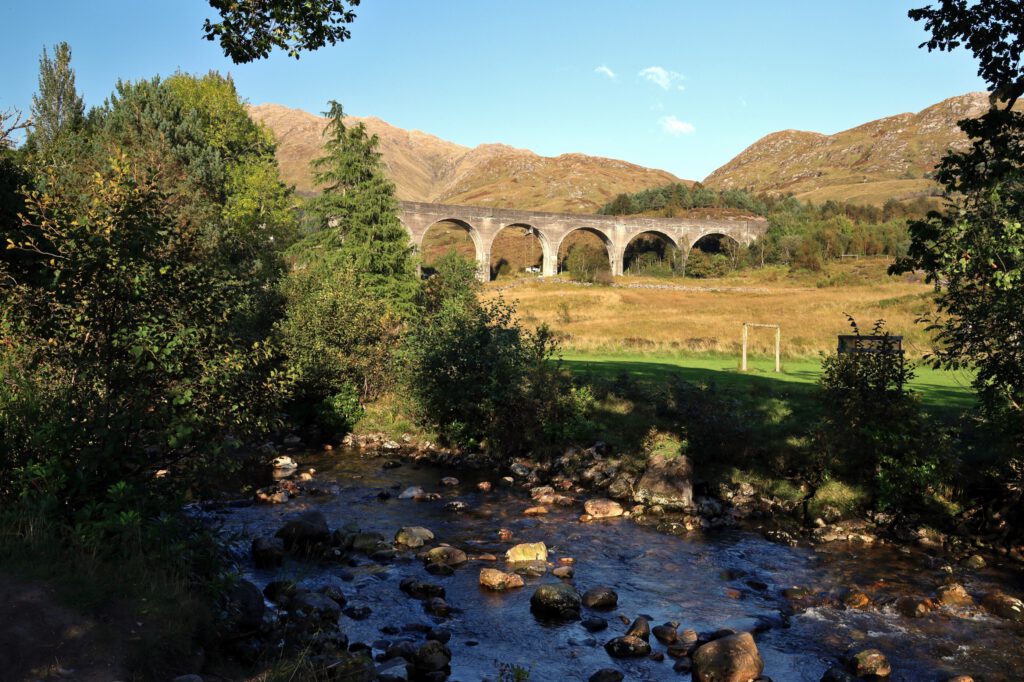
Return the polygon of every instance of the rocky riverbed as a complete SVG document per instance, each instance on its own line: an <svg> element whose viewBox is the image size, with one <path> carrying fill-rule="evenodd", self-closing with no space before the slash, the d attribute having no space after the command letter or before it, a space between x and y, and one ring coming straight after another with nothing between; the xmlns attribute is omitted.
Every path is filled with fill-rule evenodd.
<svg viewBox="0 0 1024 682"><path fill-rule="evenodd" d="M976 680L1024 680L1024 611L1017 599L1024 591L1020 566L1008 558L960 556L938 542L884 543L864 524L828 524L801 535L772 521L789 511L740 487L715 496L692 496L677 462L664 462L656 478L628 477L616 467L593 467L605 458L579 453L571 476L561 464L544 471L521 461L507 473L482 466L474 471L445 469L445 453L402 457L403 445L383 442L379 447L293 455L294 463L278 460L278 482L262 489L255 500L203 506L203 512L233 539L238 565L249 584L239 588L238 603L250 635L236 642L241 655L275 647L313 652L328 666L347 649L363 655L359 679L496 680L514 664L531 671L530 679L659 680L663 679L807 681L857 679L887 673L892 680L946 681L965 674Z"/></svg>

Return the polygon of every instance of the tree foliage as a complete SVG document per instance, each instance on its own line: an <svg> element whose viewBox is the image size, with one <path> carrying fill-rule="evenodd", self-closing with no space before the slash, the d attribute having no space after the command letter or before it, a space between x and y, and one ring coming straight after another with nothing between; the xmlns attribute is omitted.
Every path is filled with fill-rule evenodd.
<svg viewBox="0 0 1024 682"><path fill-rule="evenodd" d="M285 50L289 56L298 58L301 52L319 49L327 44L333 45L350 38L349 26L356 18L353 8L359 6L360 0L261 0L257 1L209 0L209 4L220 16L220 22L204 21L204 37L211 41L218 40L227 57L237 64L245 63L268 57L274 48Z"/></svg>
<svg viewBox="0 0 1024 682"><path fill-rule="evenodd" d="M975 3L943 2L939 5L910 11L911 18L924 19L933 39L923 44L930 49L951 50L963 43L979 58L979 71L994 92L991 109L978 119L960 121L960 127L973 142L966 151L948 153L935 173L949 195L946 210L910 224L912 241L908 256L893 267L893 272L921 269L942 289L937 298L940 315L927 319L937 335L936 362L947 367L969 366L977 369L976 385L992 424L1002 424L1024 441L1024 321L1020 313L1024 305L1024 115L1011 107L1024 90L1020 38L1023 19L1018 2L989 0Z"/></svg>
<svg viewBox="0 0 1024 682"><path fill-rule="evenodd" d="M400 314L410 315L419 285L415 267L414 250L407 231L398 219L394 185L385 175L377 147L379 143L377 136L368 136L362 123L346 126L341 105L332 101L328 112L329 122L325 132L324 155L313 161L314 179L323 193L306 203L306 213L315 231L309 238L307 251L335 267L346 268L353 272L358 285Z"/></svg>
<svg viewBox="0 0 1024 682"><path fill-rule="evenodd" d="M84 103L76 89L74 72L71 66L71 49L65 41L54 46L52 59L44 47L39 64L38 91L32 98L31 118L32 130L29 140L31 146L45 153L55 153L61 144L80 129L84 121Z"/></svg>

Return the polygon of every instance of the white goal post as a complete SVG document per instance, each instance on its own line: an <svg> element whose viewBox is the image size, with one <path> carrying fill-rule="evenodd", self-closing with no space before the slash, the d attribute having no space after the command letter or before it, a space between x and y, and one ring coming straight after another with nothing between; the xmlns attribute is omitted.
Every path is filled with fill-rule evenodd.
<svg viewBox="0 0 1024 682"><path fill-rule="evenodd" d="M749 328L775 328L775 373L781 373L781 326L778 324L768 324L744 322L742 325L742 348L741 371L748 371L748 365L747 361L748 353L748 344Z"/></svg>

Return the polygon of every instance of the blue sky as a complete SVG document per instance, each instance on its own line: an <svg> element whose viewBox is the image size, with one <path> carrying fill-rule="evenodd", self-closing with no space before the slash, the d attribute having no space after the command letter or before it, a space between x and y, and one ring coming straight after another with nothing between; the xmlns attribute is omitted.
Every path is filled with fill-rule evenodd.
<svg viewBox="0 0 1024 682"><path fill-rule="evenodd" d="M0 0L0 108L29 109L42 47L65 39L71 44L78 83L88 106L101 104L119 78L131 80L176 72L230 71L242 96L252 103L275 102L319 113L330 98L340 100L349 114L377 116L402 128L421 130L467 146L496 141L550 155L577 152L612 157L667 170L687 179L701 179L766 133L791 128L833 133L879 117L923 108L942 99L984 87L969 53L930 53L917 47L926 34L905 12L929 0L716 1L648 0L629 4L596 0L449 0L364 0L352 29L353 40L293 59L279 53L259 64L233 65L214 43L201 40L201 25L211 11L205 0Z"/></svg>

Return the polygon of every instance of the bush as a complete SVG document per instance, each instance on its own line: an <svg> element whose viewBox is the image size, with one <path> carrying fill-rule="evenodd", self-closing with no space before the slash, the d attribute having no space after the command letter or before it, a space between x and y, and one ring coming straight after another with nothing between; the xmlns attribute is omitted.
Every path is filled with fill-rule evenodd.
<svg viewBox="0 0 1024 682"><path fill-rule="evenodd" d="M907 509L922 506L930 494L938 493L950 475L947 438L922 414L917 398L906 388L913 375L913 369L895 349L881 319L876 323L871 335L883 337L881 352L866 350L857 323L849 317L860 352L828 355L822 362L822 374L819 380L825 414L815 437L819 457L819 482L837 474L865 485L873 492L875 504L882 509Z"/></svg>
<svg viewBox="0 0 1024 682"><path fill-rule="evenodd" d="M501 300L483 303L477 300L469 285L459 287L445 276L459 278L465 269L453 262L428 281L430 307L424 309L423 318L411 330L405 342L406 386L418 405L421 420L434 427L445 442L465 448L481 447L495 453L508 454L546 448L581 437L587 428L586 417L594 400L587 389L576 387L553 360L556 348L553 335L545 326L533 331L524 330L515 319L515 308Z"/></svg>

